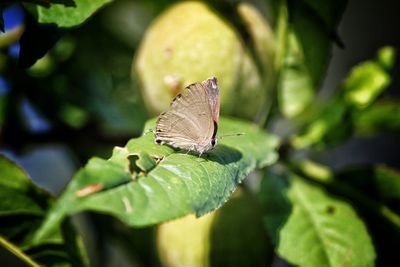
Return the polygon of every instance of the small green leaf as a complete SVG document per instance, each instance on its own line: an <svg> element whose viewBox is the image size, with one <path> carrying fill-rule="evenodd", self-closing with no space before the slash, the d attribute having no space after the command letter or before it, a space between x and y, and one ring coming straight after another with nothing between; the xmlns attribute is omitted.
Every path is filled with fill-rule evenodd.
<svg viewBox="0 0 400 267"><path fill-rule="evenodd" d="M400 172L385 166L379 166L375 168L375 175L378 188L380 195L385 199L395 199L400 202Z"/></svg>
<svg viewBox="0 0 400 267"><path fill-rule="evenodd" d="M66 6L59 4L53 4L48 8L40 6L37 6L37 10L38 20L41 23L54 23L60 27L71 27L76 26L82 23L86 20L92 15L99 9L106 4L113 0L74 0L76 6Z"/></svg>
<svg viewBox="0 0 400 267"><path fill-rule="evenodd" d="M354 117L355 129L358 134L369 134L379 132L400 132L400 102L395 100L391 101L384 101L378 102L374 104L362 112L361 112Z"/></svg>
<svg viewBox="0 0 400 267"><path fill-rule="evenodd" d="M167 146L162 146L154 144L154 135L147 130L154 127L155 119L148 123L143 135L139 138L130 140L124 148L116 148L108 161L96 158L91 159L87 165L75 175L66 190L48 214L46 221L36 235L36 243L43 238L54 228L58 226L67 215L85 210L89 210L114 215L130 226L141 226L159 223L193 213L200 216L221 206L228 198L238 185L252 170L269 165L277 159L276 148L278 143L276 137L265 133L255 125L233 119L221 118L219 129L219 135L241 133L245 135L221 138L219 144L211 151L201 157L183 152L176 151Z"/></svg>
<svg viewBox="0 0 400 267"><path fill-rule="evenodd" d="M341 93L344 101L346 101L348 105L357 109L363 109L371 104L377 97L389 84L391 80L390 74L388 73L393 65L395 58L394 48L390 47L382 47L377 53L377 59L366 61L352 68L352 69L349 75L340 87Z"/></svg>
<svg viewBox="0 0 400 267"><path fill-rule="evenodd" d="M378 52L377 59L377 60L386 70L390 71L393 67L395 62L395 58L396 52L394 48L389 46L381 48Z"/></svg>
<svg viewBox="0 0 400 267"><path fill-rule="evenodd" d="M348 136L350 130L348 120L343 120L347 113L345 102L336 99L324 105L314 117L301 134L292 138L292 145L297 148L302 148L314 145L320 148L326 147L333 143L338 143Z"/></svg>
<svg viewBox="0 0 400 267"><path fill-rule="evenodd" d="M329 195L320 188L294 176L289 177L282 174L276 177L272 174L266 176L262 183L261 196L268 194L276 194L282 197L265 197L261 199L265 209L265 224L268 229L272 229L276 238L276 250L280 257L292 264L302 266L374 266L375 253L372 241L363 222L359 218L350 205ZM291 211L288 215L288 204L279 204L282 198L291 205ZM270 187L271 179L274 181L275 187ZM271 188L279 190L271 193Z"/></svg>
<svg viewBox="0 0 400 267"><path fill-rule="evenodd" d="M367 61L353 68L348 77L344 82L341 87L343 94L343 99L347 102L349 106L353 106L356 108L361 109L371 104L382 91L389 85L390 81L390 75L382 67L378 62L374 61Z"/></svg>

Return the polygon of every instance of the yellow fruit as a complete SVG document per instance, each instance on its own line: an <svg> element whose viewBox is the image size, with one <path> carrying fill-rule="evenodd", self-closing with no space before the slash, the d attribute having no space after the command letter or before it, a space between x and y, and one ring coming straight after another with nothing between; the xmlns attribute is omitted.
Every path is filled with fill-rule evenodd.
<svg viewBox="0 0 400 267"><path fill-rule="evenodd" d="M171 101L185 86L194 82L202 81L211 76L217 76L219 83L221 98L221 114L230 115L239 115L249 118L254 117L265 102L264 71L259 70L240 36L234 28L205 3L199 2L186 1L173 5L156 18L145 34L136 56L134 64L134 71L140 81L144 99L150 114L156 115L168 108ZM270 46L266 45L265 39L271 36L265 36L265 23L259 15L256 20L249 18L258 12L252 6L248 5L237 10L245 21L251 36L257 44L257 51L264 53L271 50ZM270 54L260 56L262 64L267 64ZM238 112L238 107L244 107L243 111ZM263 25L254 26L263 22Z"/></svg>
<svg viewBox="0 0 400 267"><path fill-rule="evenodd" d="M262 214L258 204L250 193L244 190L239 189L227 203L220 209L202 217L196 218L192 215L170 222L160 225L157 231L157 247L161 262L163 266L179 267L187 266L196 267L219 266L269 266L270 260L270 254L272 250L265 231L263 227Z"/></svg>
<svg viewBox="0 0 400 267"><path fill-rule="evenodd" d="M237 81L243 50L240 40L231 26L219 17L206 5L200 2L182 2L171 7L158 17L147 31L136 58L135 67L142 84L145 101L150 111L155 114L167 109L173 97L187 85L194 82L202 81L211 76L218 76L221 93L221 105L223 110L229 110L233 108L232 103L229 99Z"/></svg>

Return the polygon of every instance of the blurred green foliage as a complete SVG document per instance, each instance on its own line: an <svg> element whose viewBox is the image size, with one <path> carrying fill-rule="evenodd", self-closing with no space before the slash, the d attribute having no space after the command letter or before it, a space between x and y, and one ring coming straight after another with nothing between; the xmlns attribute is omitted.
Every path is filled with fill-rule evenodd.
<svg viewBox="0 0 400 267"><path fill-rule="evenodd" d="M331 150L360 136L376 136L383 132L400 133L400 105L397 99L383 96L392 79L396 61L396 50L389 46L379 49L375 58L355 65L329 98L320 97L319 90L324 79L333 45L344 46L336 28L348 1L286 0L251 1L171 1L91 0L21 1L15 0L0 4L0 66L0 153L16 158L34 147L39 148L53 144L61 145L71 151L70 160L80 168L58 198L36 185L22 168L5 156L0 155L0 246L28 266L88 266L90 262L94 266L262 266L288 264L299 266L377 266L399 265L397 250L400 238L400 173L393 166L366 164L334 170L308 158L323 151L329 155ZM172 98L188 84L204 80L210 76L218 76L221 93L221 115L218 134L222 136L216 148L201 157L154 144L152 130L155 120L149 118L167 109ZM71 223L71 215L83 211L92 211L73 218L75 223ZM200 216L210 213L198 219L191 215L176 221L166 222L190 214ZM39 167L45 172L49 163L45 160ZM285 125L283 132L275 125Z"/></svg>
<svg viewBox="0 0 400 267"><path fill-rule="evenodd" d="M14 250L14 253L25 261L28 259L28 265L33 264L29 260L46 263L48 265L52 265L69 264L77 266L82 266L87 264L87 259L77 247L77 242L81 242L80 237L75 236L76 234L73 229L71 230L70 222L65 221L63 226L54 231L39 245L33 245L31 241L34 233L40 225L46 213L46 211L54 200L49 193L35 186L25 172L13 162L1 155L0 160L0 198L1 202L0 207L1 228L0 226L1 239L0 241L3 247L13 246L10 242L18 246L22 251Z"/></svg>

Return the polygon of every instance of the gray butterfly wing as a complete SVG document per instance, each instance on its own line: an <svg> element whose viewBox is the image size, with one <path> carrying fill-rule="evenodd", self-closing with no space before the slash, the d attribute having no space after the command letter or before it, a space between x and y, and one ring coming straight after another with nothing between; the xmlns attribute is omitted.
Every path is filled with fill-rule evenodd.
<svg viewBox="0 0 400 267"><path fill-rule="evenodd" d="M209 100L209 94L206 87L204 83L195 83L186 87L182 94L177 95L173 101L169 110L161 114L157 122L156 131L156 143L169 145L186 150L194 150L201 154L209 150L213 147L212 140L216 130L216 123L214 123L212 107Z"/></svg>

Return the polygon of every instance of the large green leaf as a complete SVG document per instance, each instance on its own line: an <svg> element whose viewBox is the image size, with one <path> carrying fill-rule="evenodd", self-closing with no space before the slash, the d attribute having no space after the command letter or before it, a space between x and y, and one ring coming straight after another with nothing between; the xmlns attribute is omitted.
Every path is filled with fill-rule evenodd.
<svg viewBox="0 0 400 267"><path fill-rule="evenodd" d="M58 4L54 4L47 8L41 6L37 6L38 21L41 23L54 23L60 27L71 27L76 26L82 23L87 19L95 12L100 8L113 0L74 0L75 6L66 6Z"/></svg>
<svg viewBox="0 0 400 267"><path fill-rule="evenodd" d="M275 240L276 250L280 257L293 264L301 266L374 266L375 251L365 225L359 218L351 206L345 202L331 196L319 187L303 180L299 177L286 174L283 169L281 174L269 173L262 182L260 195L265 212L264 217L265 225ZM271 188L276 192L271 192Z"/></svg>
<svg viewBox="0 0 400 267"><path fill-rule="evenodd" d="M19 166L0 154L0 234L1 238L0 246L2 246L14 254L23 261L32 265L36 262L50 266L50 264L71 264L75 266L82 266L86 265L83 251L78 247L80 240L68 220L59 228L57 228L42 241L42 245L38 246L33 246L31 242L33 234L40 226L43 220L49 205L53 200L50 194L34 185L26 173ZM49 259L48 255L52 255Z"/></svg>
<svg viewBox="0 0 400 267"><path fill-rule="evenodd" d="M219 129L220 136L227 134L244 133L243 135L220 138L219 144L210 152L202 156L176 151L167 146L162 146L154 144L154 136L147 129L154 127L155 119L148 123L143 135L139 138L130 140L124 148L115 147L112 157L108 160L94 158L89 161L87 165L76 174L65 191L49 213L45 222L36 236L37 243L59 225L66 216L79 211L88 210L114 215L127 224L133 226L141 226L159 223L193 213L200 216L221 206L247 174L256 168L267 166L275 161L277 157L275 150L278 143L276 137L265 133L254 124L226 118L221 118Z"/></svg>
<svg viewBox="0 0 400 267"><path fill-rule="evenodd" d="M0 217L2 221L0 232L4 237L8 238L12 241L21 246L28 245L27 239L29 239L29 235L33 231L32 227L38 227L42 218L45 214L46 210L50 203L50 195L37 187L32 183L27 175L21 168L5 157L0 154ZM62 236L56 234L46 241L54 242L60 242Z"/></svg>

